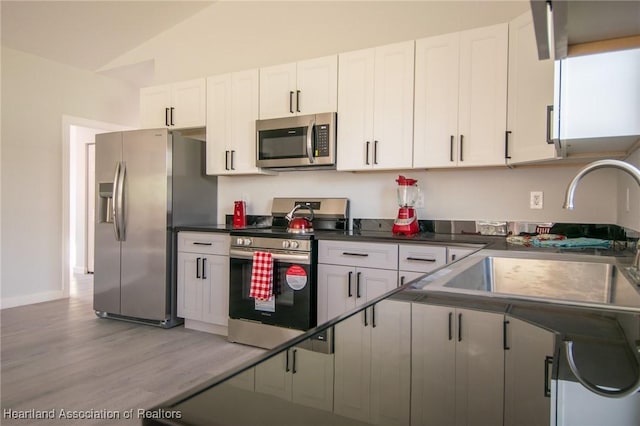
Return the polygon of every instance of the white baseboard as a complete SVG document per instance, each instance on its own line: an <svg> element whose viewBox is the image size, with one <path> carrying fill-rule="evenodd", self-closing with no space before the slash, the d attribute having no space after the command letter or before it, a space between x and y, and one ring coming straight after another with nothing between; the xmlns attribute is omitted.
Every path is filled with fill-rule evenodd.
<svg viewBox="0 0 640 426"><path fill-rule="evenodd" d="M12 308L13 307L28 305L38 303L67 298L62 290L46 292L28 295L5 298L0 299L0 309Z"/></svg>
<svg viewBox="0 0 640 426"><path fill-rule="evenodd" d="M214 324L204 322L196 320L185 319L184 327L188 329L192 329L194 330L216 334L224 336L228 336L228 328L225 326Z"/></svg>

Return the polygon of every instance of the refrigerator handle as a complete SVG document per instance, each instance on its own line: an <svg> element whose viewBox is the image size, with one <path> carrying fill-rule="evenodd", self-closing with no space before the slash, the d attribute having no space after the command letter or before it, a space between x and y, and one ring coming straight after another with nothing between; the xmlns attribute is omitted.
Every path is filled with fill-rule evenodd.
<svg viewBox="0 0 640 426"><path fill-rule="evenodd" d="M117 190L117 198L114 203L116 206L117 211L117 215L114 219L115 222L117 222L118 236L118 241L124 241L125 237L124 204L124 185L126 170L126 166L124 162L120 162L119 167L119 172Z"/></svg>
<svg viewBox="0 0 640 426"><path fill-rule="evenodd" d="M120 241L119 217L119 213L117 205L117 201L119 190L118 190L121 162L117 162L116 165L113 183L112 196L112 201L111 205L112 209L112 214L114 230L116 241Z"/></svg>

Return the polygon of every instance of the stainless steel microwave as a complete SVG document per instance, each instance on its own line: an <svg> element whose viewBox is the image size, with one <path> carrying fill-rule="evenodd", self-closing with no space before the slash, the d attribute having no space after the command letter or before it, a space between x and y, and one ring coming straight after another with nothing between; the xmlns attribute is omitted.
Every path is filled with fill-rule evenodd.
<svg viewBox="0 0 640 426"><path fill-rule="evenodd" d="M336 130L337 114L334 112L256 121L257 141L256 167L278 169L322 168L336 168Z"/></svg>

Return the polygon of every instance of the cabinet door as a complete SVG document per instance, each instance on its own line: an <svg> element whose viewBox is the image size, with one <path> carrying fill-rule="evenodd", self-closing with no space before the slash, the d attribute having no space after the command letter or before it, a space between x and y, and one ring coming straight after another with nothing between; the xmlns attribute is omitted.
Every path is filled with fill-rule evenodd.
<svg viewBox="0 0 640 426"><path fill-rule="evenodd" d="M554 88L554 62L550 60L539 60L531 13L527 13L509 22L509 48L507 128L510 132L508 154L511 158L507 162L515 164L555 158L555 147L552 141L548 143L552 136L552 117L547 112L547 107L553 106Z"/></svg>
<svg viewBox="0 0 640 426"><path fill-rule="evenodd" d="M459 33L445 35L416 40L415 88L414 149L413 167L449 167L457 165L458 114L459 57Z"/></svg>
<svg viewBox="0 0 640 426"><path fill-rule="evenodd" d="M333 411L334 355L315 352L300 348L294 348L290 350L290 357L292 357L292 401L293 403L328 411Z"/></svg>
<svg viewBox="0 0 640 426"><path fill-rule="evenodd" d="M411 370L412 374L411 395L411 426L451 425L455 424L455 414L456 404L455 400L456 382L454 317L455 308L414 303L412 307L412 351Z"/></svg>
<svg viewBox="0 0 640 426"><path fill-rule="evenodd" d="M216 255L203 257L203 297L201 301L203 307L202 320L211 323L227 327L228 323L229 276L229 257Z"/></svg>
<svg viewBox="0 0 640 426"><path fill-rule="evenodd" d="M256 137L255 122L258 118L258 112L259 100L258 96L259 88L259 78L257 69L232 73L231 89L231 129L232 139L230 157L230 165L231 173L259 173L260 169L256 167Z"/></svg>
<svg viewBox="0 0 640 426"><path fill-rule="evenodd" d="M255 392L267 394L286 400L291 400L292 384L290 371L291 369L291 361L288 349L262 362L255 366Z"/></svg>
<svg viewBox="0 0 640 426"><path fill-rule="evenodd" d="M275 118L295 115L296 75L296 63L291 63L276 66L261 68L259 72L260 74L260 98L259 96L260 108L259 112L261 119Z"/></svg>
<svg viewBox="0 0 640 426"><path fill-rule="evenodd" d="M458 166L505 165L505 134L506 128L508 24L500 24L493 26L460 32L460 81L459 104L459 147Z"/></svg>
<svg viewBox="0 0 640 426"><path fill-rule="evenodd" d="M177 313L179 317L196 320L202 320L202 312L203 282L200 271L203 254L178 252L177 281Z"/></svg>
<svg viewBox="0 0 640 426"><path fill-rule="evenodd" d="M406 271L400 270L402 271L398 271L398 285L401 286L413 280L423 276L425 274L421 272Z"/></svg>
<svg viewBox="0 0 640 426"><path fill-rule="evenodd" d="M413 145L414 54L414 41L399 43L375 48L374 124L373 129L374 138L372 163L374 168L385 169L408 168L412 167Z"/></svg>
<svg viewBox="0 0 640 426"><path fill-rule="evenodd" d="M207 174L213 175L224 174L228 172L229 168L228 155L230 150L229 146L232 140L232 102L231 98L232 94L232 78L231 74L226 74L207 78L207 106L206 151L206 168Z"/></svg>
<svg viewBox="0 0 640 426"><path fill-rule="evenodd" d="M334 412L339 415L366 422L369 422L370 410L371 354L371 325L365 326L365 316L369 313L361 312L335 325L335 375L334 398Z"/></svg>
<svg viewBox="0 0 640 426"><path fill-rule="evenodd" d="M297 63L297 75L296 114L313 114L337 111L337 84L338 78L337 55L333 55L326 57L318 58Z"/></svg>
<svg viewBox="0 0 640 426"><path fill-rule="evenodd" d="M454 262L452 261L458 260L470 254L476 250L476 249L456 247L447 247L447 263Z"/></svg>
<svg viewBox="0 0 640 426"><path fill-rule="evenodd" d="M370 420L372 424L387 425L409 425L410 414L411 362L411 304L404 302L384 300L375 305L375 308L369 308L369 312L373 317L371 321L371 413Z"/></svg>
<svg viewBox="0 0 640 426"><path fill-rule="evenodd" d="M370 169L372 165L373 133L373 127L375 48L339 54L338 105L338 114L340 122L337 131L337 170L357 170Z"/></svg>
<svg viewBox="0 0 640 426"><path fill-rule="evenodd" d="M551 423L551 401L550 394L545 391L550 388L550 383L545 383L545 379L550 379L550 364L553 360L555 336L552 332L517 319L507 316L507 335L506 339L508 350L505 350L505 395L504 422L505 426L533 426Z"/></svg>
<svg viewBox="0 0 640 426"><path fill-rule="evenodd" d="M158 128L168 126L168 109L171 104L171 85L158 86L148 87L140 89L140 128Z"/></svg>
<svg viewBox="0 0 640 426"><path fill-rule="evenodd" d="M355 281L355 272L354 267L323 264L318 264L318 270L317 274L318 278L318 325L330 320L355 307L355 298L356 294Z"/></svg>
<svg viewBox="0 0 640 426"><path fill-rule="evenodd" d="M176 83L172 85L172 101L170 106L174 108L171 119L171 124L176 128L202 127L206 125L206 80L202 78Z"/></svg>
<svg viewBox="0 0 640 426"><path fill-rule="evenodd" d="M504 365L503 335L502 331L504 315L500 314L462 309L456 309L456 333L455 377L456 395L456 425L501 425L503 421Z"/></svg>
<svg viewBox="0 0 640 426"><path fill-rule="evenodd" d="M355 297L356 305L362 304L386 293L397 287L397 270L372 269L368 268L357 268L355 274Z"/></svg>

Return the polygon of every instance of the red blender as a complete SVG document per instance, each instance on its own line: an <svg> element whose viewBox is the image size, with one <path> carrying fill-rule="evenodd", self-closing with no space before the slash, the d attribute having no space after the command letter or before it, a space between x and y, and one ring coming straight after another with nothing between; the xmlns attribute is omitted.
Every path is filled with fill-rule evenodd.
<svg viewBox="0 0 640 426"><path fill-rule="evenodd" d="M419 190L416 179L406 178L400 175L396 181L399 185L397 189L398 203L400 207L397 218L394 221L392 232L396 234L412 235L419 232L419 226L414 208L419 194Z"/></svg>

